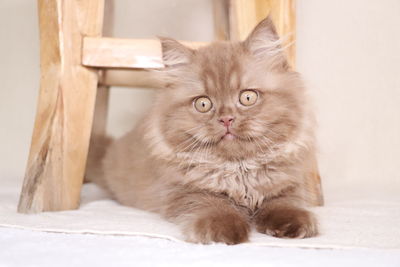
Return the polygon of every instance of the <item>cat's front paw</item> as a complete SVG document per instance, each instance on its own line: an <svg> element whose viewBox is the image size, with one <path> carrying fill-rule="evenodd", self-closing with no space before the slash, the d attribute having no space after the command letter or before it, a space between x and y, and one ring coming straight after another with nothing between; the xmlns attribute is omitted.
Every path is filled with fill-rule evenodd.
<svg viewBox="0 0 400 267"><path fill-rule="evenodd" d="M273 236L277 237L286 238L305 238L314 236L318 234L317 222L312 213L306 210L292 207L282 207L270 210L262 211L256 216L255 221L257 231Z"/></svg>
<svg viewBox="0 0 400 267"><path fill-rule="evenodd" d="M204 215L195 219L190 226L185 229L185 233L188 241L190 242L207 244L217 242L225 243L231 245L242 243L248 241L250 226L247 220L238 214L227 214L223 212L215 212Z"/></svg>

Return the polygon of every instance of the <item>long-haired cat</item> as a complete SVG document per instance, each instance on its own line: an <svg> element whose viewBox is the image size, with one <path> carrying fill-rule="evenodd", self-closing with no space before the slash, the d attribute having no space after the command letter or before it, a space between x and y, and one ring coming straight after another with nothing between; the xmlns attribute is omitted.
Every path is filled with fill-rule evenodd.
<svg viewBox="0 0 400 267"><path fill-rule="evenodd" d="M307 105L303 83L299 74L290 70L272 22L267 18L261 22L244 42L216 42L195 51L170 38L161 38L163 60L166 68L156 73L166 84L165 88L160 90L149 112L132 131L107 146L104 158L89 156L88 177L107 189L117 201L123 204L158 213L180 226L188 241L204 243L217 242L235 244L247 241L252 224L259 232L279 237L301 238L315 236L318 231L315 216L304 208L309 194L306 188L308 167L315 154L312 115Z"/></svg>

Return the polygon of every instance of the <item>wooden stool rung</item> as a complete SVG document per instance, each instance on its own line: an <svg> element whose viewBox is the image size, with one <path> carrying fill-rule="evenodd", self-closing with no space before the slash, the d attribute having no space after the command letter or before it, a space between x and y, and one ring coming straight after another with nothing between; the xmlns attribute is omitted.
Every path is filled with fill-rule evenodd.
<svg viewBox="0 0 400 267"><path fill-rule="evenodd" d="M146 69L163 68L161 47L159 39L129 39L107 38L98 38L86 37L83 41L82 64L87 67L106 68L127 68ZM195 42L187 42L183 41L182 43L195 49L207 43Z"/></svg>

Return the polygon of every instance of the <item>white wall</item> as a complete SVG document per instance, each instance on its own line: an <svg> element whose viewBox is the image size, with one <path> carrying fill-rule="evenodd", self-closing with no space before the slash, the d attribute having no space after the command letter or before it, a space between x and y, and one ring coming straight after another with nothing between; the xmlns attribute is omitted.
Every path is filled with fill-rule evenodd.
<svg viewBox="0 0 400 267"><path fill-rule="evenodd" d="M325 187L330 192L337 187L371 187L400 192L400 100L400 33L400 0L371 1L357 0L298 0L298 70L304 74L315 102L320 126L318 134L320 141L320 165ZM10 176L21 179L24 172L33 124L39 80L38 39L36 1L16 0L0 0L0 74L2 87L0 93L0 178ZM167 0L148 0L144 1L116 0L114 35L120 37L151 37L155 35L165 35L180 39L208 41L212 39L212 23L211 0ZM133 126L136 119L151 101L152 93L148 90L117 89L112 90L109 131L118 136Z"/></svg>
<svg viewBox="0 0 400 267"><path fill-rule="evenodd" d="M39 76L39 45L37 24L36 1L14 0L0 0L0 7L0 111L0 178L7 176L19 177L23 175L26 163L32 130L38 92Z"/></svg>
<svg viewBox="0 0 400 267"><path fill-rule="evenodd" d="M325 186L331 189L335 185L350 187L357 185L357 191L369 187L400 192L400 30L400 1L396 0L373 1L357 0L306 0L298 2L298 39L297 43L298 59L298 69L306 78L314 96L319 121L320 163Z"/></svg>

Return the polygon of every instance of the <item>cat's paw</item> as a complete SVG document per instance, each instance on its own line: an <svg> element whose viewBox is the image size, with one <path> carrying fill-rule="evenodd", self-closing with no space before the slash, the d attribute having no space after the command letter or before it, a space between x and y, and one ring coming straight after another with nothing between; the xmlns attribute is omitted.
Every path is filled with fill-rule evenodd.
<svg viewBox="0 0 400 267"><path fill-rule="evenodd" d="M247 220L238 214L225 213L221 211L207 214L195 219L190 226L185 229L185 233L188 241L190 242L207 244L217 242L225 243L231 245L242 243L248 241L250 226Z"/></svg>
<svg viewBox="0 0 400 267"><path fill-rule="evenodd" d="M318 229L317 222L313 214L306 210L297 208L285 207L280 208L276 208L268 211L261 211L255 219L255 222L257 231L273 236L283 238L305 238L314 236L318 234Z"/></svg>

